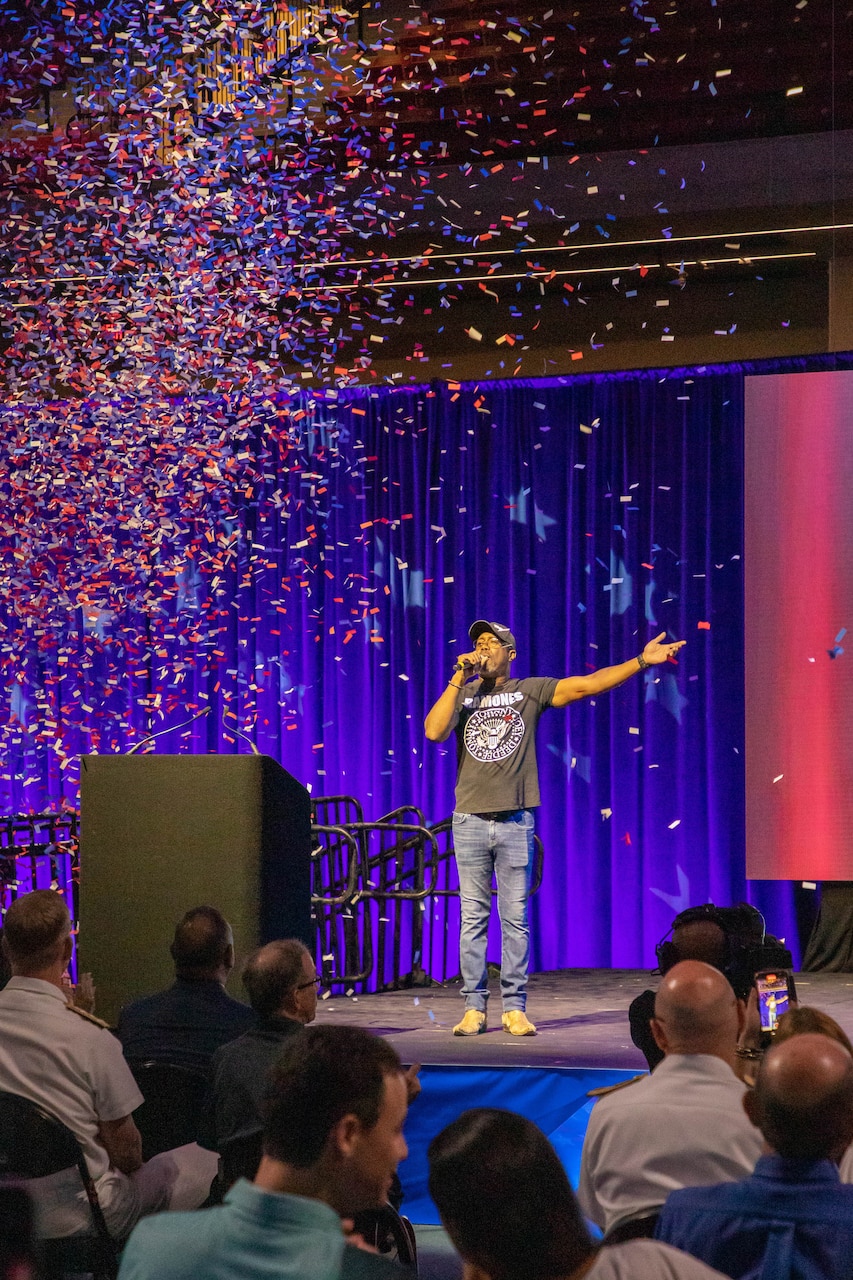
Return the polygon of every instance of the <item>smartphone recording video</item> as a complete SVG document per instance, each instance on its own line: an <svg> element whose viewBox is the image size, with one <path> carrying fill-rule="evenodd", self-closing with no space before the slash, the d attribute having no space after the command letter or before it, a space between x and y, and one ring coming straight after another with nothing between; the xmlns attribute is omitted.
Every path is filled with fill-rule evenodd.
<svg viewBox="0 0 853 1280"><path fill-rule="evenodd" d="M776 1031L779 1019L787 1012L792 1001L796 999L796 995L792 974L785 969L759 971L755 975L755 984L758 996L761 1031L772 1035Z"/></svg>

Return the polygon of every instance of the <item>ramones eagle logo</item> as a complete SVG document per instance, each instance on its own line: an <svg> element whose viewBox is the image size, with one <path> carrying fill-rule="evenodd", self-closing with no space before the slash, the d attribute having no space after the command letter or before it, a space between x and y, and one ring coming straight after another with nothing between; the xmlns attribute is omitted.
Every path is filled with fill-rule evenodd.
<svg viewBox="0 0 853 1280"><path fill-rule="evenodd" d="M524 735L524 722L520 714L513 708L499 706L476 710L467 721L464 731L464 741L467 751L480 762L497 762L505 759L517 749Z"/></svg>

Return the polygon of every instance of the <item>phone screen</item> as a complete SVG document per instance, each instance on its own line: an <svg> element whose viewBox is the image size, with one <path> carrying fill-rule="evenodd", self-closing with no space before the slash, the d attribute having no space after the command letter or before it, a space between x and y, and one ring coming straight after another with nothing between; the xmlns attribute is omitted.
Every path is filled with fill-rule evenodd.
<svg viewBox="0 0 853 1280"><path fill-rule="evenodd" d="M761 1031L775 1033L779 1018L788 1011L789 1003L788 978L787 972L783 971L774 972L768 971L756 975L756 984L759 1006Z"/></svg>

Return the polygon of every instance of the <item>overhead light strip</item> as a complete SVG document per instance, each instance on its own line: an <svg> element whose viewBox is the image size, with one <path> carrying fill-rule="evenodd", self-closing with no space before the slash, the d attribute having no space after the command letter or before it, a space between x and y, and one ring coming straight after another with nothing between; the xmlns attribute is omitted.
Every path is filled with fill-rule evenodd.
<svg viewBox="0 0 853 1280"><path fill-rule="evenodd" d="M733 231L614 241L602 241L541 247L476 250L459 250L451 252L413 254L408 256L358 259L332 259L295 265L301 270L314 270L329 267L384 266L432 261L446 261L454 259L505 256L540 256L545 254L648 246L657 244L668 245L701 241L723 240L787 234L799 234L853 230L853 222L742 231Z"/></svg>
<svg viewBox="0 0 853 1280"><path fill-rule="evenodd" d="M442 284L459 284L491 281L496 282L526 279L547 282L556 277L633 272L643 269L657 271L667 268L677 271L683 267L719 265L729 263L738 263L742 265L784 259L814 258L818 255L813 250L796 253L761 255L742 255L734 257L700 259L661 263L635 263L594 268L579 268L544 270L531 270L526 272L460 276L411 280L392 280L378 284L366 283L358 281L337 285L310 286L300 290L301 294L331 293L361 289L382 292L392 289L401 289Z"/></svg>
<svg viewBox="0 0 853 1280"><path fill-rule="evenodd" d="M816 251L805 251L796 253L761 255L747 255L666 262L624 264L605 267L538 270L517 273L458 276L443 278L427 278L416 280L393 280L378 284L355 282L337 285L309 286L299 290L300 295L349 291L356 289L370 290L381 293L391 289L410 288L443 284L457 284L510 281L526 279L545 283L557 277L634 272L641 270L656 271L667 269L678 271L685 267L718 265L736 263L746 266L759 262L817 257ZM54 299L61 307L78 306L86 307L103 306L118 308L125 302L136 305L137 298L66 299ZM46 305L45 301L27 300L9 304L14 308L29 308ZM190 299L198 295L190 293L157 295L171 300Z"/></svg>

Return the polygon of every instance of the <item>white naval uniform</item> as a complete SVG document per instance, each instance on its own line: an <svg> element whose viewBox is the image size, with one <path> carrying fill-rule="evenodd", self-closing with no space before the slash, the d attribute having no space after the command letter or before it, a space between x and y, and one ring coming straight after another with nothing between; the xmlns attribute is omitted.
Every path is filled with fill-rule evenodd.
<svg viewBox="0 0 853 1280"><path fill-rule="evenodd" d="M739 1180L751 1173L763 1148L763 1137L745 1115L742 1102L746 1089L727 1063L713 1055L669 1054L653 1073L627 1088L600 1099L593 1107L583 1146L578 1196L583 1213L606 1233L624 1222L658 1212L671 1191L689 1186L699 1186Z"/></svg>
<svg viewBox="0 0 853 1280"><path fill-rule="evenodd" d="M62 990L50 982L28 977L13 977L0 993L0 1089L26 1097L63 1121L79 1140L112 1236L123 1240L141 1215L166 1207L193 1208L202 1203L216 1167L215 1157L192 1144L156 1157L129 1176L112 1167L98 1135L98 1123L119 1120L131 1114L143 1100L117 1040L109 1030L101 1028L69 1008ZM88 1203L76 1173L33 1181L30 1186L37 1204L39 1234L52 1236L69 1235L91 1229Z"/></svg>
<svg viewBox="0 0 853 1280"><path fill-rule="evenodd" d="M686 1253L657 1241L641 1239L602 1248L583 1280L719 1280L721 1274Z"/></svg>

